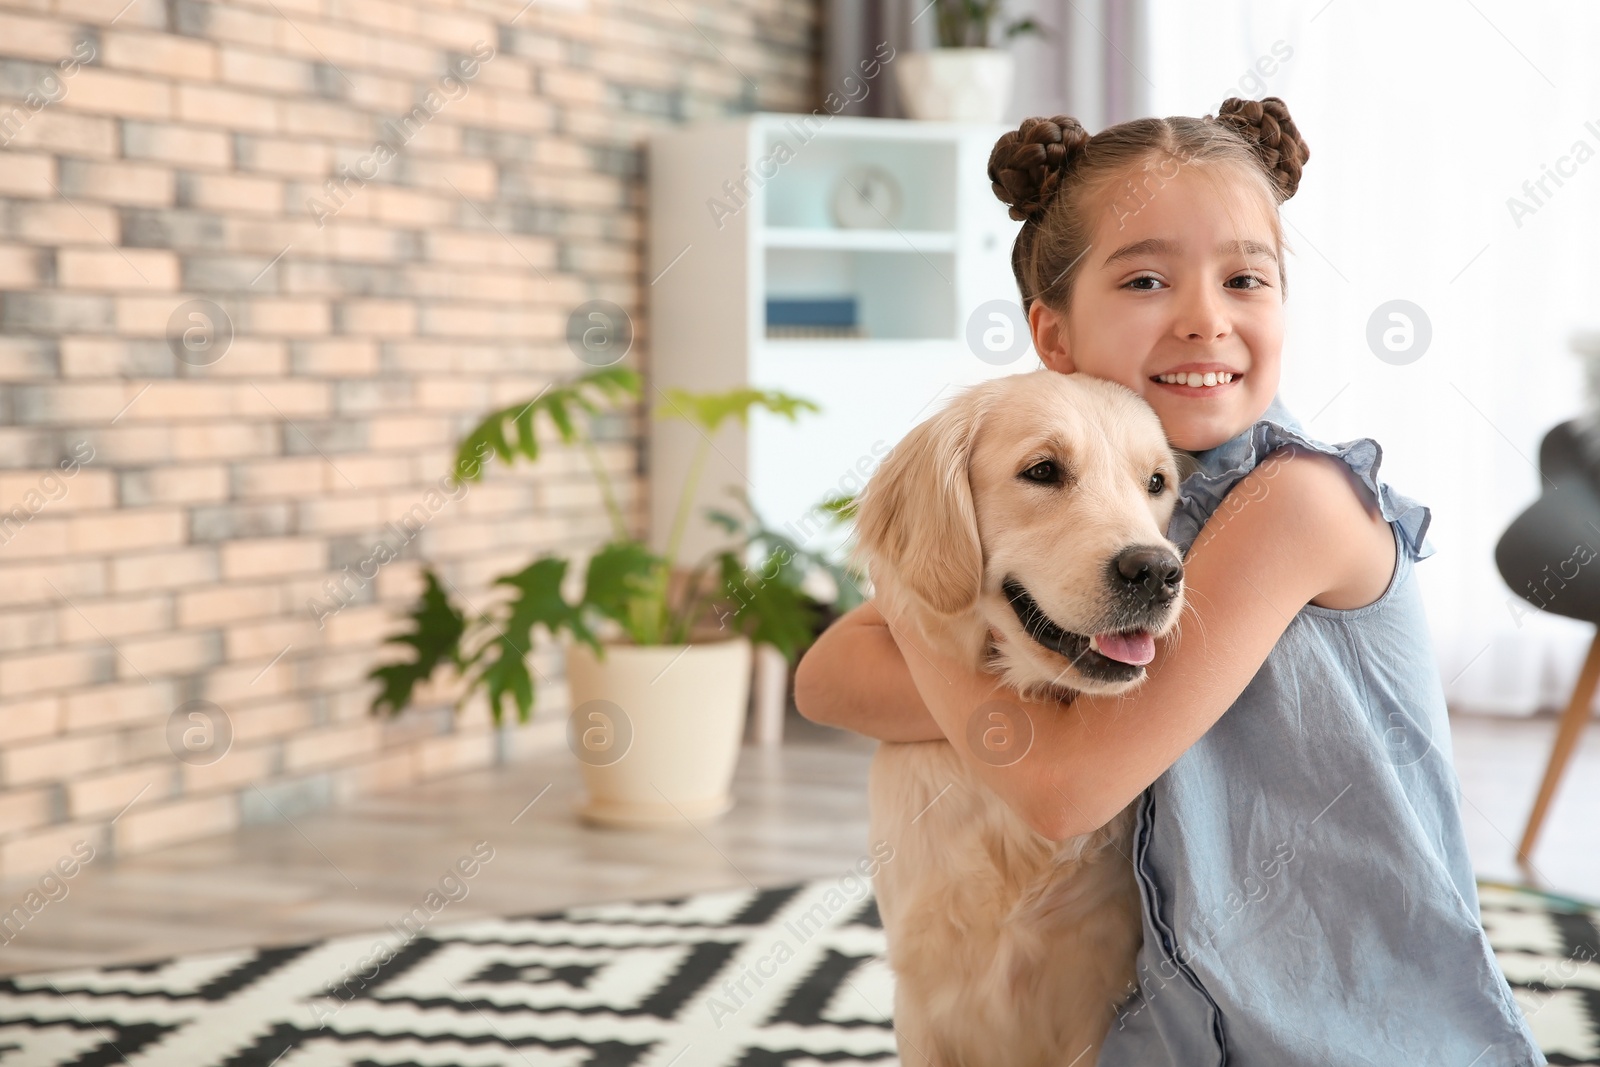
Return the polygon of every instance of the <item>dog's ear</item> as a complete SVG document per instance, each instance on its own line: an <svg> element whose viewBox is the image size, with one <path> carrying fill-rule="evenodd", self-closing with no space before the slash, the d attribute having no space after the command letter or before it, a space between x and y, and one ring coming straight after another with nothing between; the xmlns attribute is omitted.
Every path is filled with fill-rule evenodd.
<svg viewBox="0 0 1600 1067"><path fill-rule="evenodd" d="M976 398L969 393L913 429L898 443L870 479L857 508L858 549L868 562L888 563L903 586L937 612L952 615L969 608L979 599L982 577L982 553L969 477L969 461L980 413Z"/></svg>

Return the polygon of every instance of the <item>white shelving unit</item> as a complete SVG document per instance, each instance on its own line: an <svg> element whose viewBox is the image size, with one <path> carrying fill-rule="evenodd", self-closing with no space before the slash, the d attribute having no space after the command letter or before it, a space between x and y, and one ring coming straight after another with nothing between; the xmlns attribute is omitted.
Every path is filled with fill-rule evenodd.
<svg viewBox="0 0 1600 1067"><path fill-rule="evenodd" d="M854 491L899 438L961 386L1030 368L1032 352L1004 367L979 359L965 341L968 318L986 301L1017 298L1009 260L1017 227L990 190L985 168L994 142L1009 127L766 113L665 131L650 141L649 320L651 405L668 386L703 392L745 386L780 390L818 402L823 411L793 423L759 413L748 429L727 426L716 437L680 557L688 563L721 542L720 531L700 519L703 507L731 503L723 487L741 484L767 522L813 547L838 547L840 537L827 529L815 505L832 493ZM767 300L783 298L854 298L864 338L782 339L766 336ZM678 489L699 436L682 423L655 421L651 433L651 537L656 548L665 547ZM901 191L901 209L891 226L857 229L837 227L830 206L841 175L867 163L892 173Z"/></svg>
<svg viewBox="0 0 1600 1067"><path fill-rule="evenodd" d="M787 227L765 227L761 242L768 249L806 249L850 252L875 251L896 253L917 252L953 253L958 246L955 231L899 231L891 229L833 230L821 228Z"/></svg>

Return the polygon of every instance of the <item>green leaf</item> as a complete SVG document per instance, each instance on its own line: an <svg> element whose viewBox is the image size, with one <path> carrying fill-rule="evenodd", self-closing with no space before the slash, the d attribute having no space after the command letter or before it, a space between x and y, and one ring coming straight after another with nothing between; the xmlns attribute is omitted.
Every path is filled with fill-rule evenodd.
<svg viewBox="0 0 1600 1067"><path fill-rule="evenodd" d="M369 711L375 714L386 705L393 716L409 705L416 685L428 679L441 662L450 662L461 666L460 642L466 627L465 618L452 605L433 570L424 569L425 590L410 618L414 625L413 631L389 637L384 643L407 646L415 653L411 660L374 668L367 677L384 683L381 691L374 699Z"/></svg>
<svg viewBox="0 0 1600 1067"><path fill-rule="evenodd" d="M474 661L493 655L478 675L478 681L485 686L495 724L501 724L504 702L509 698L516 707L519 722L529 722L534 695L534 685L528 669L527 658L532 649L534 626L542 625L553 638L563 630L597 648L599 643L584 621L580 609L568 603L560 592L568 563L564 558L547 557L536 560L518 573L497 578L495 583L509 586L516 590L506 622L497 626L498 635L473 657Z"/></svg>
<svg viewBox="0 0 1600 1067"><path fill-rule="evenodd" d="M718 573L722 596L732 592L729 556L748 568L750 585L775 581L790 592L774 591L770 597L741 593L742 600L715 605L725 619L738 615L740 632L784 635L781 647L791 647L796 640L806 644L815 634L828 606L841 615L866 600L861 588L865 578L846 564L835 562L825 554L803 548L787 533L767 527L740 486L730 486L727 493L737 499L748 518L742 519L729 510L707 509L706 517L739 540L739 547L714 553L707 558ZM836 591L830 606L800 591L808 577L819 570L828 575ZM837 523L847 522L854 513L855 497L834 495L819 505ZM813 618L813 628L804 640L784 617L792 618L797 614ZM763 625L756 617L767 611L777 613L770 626ZM761 566L750 570L747 561L761 558Z"/></svg>
<svg viewBox="0 0 1600 1067"><path fill-rule="evenodd" d="M821 408L811 401L776 391L741 388L720 393L696 394L675 387L662 391L667 401L657 406L654 413L657 417L681 419L697 425L710 436L729 418L737 418L741 424L748 425L750 410L759 407L793 422L804 411L819 412Z"/></svg>
<svg viewBox="0 0 1600 1067"><path fill-rule="evenodd" d="M463 440L458 448L452 476L459 481L476 481L481 479L483 464L491 455L508 464L521 457L530 461L538 460L539 452L535 422L541 415L550 422L563 442L571 443L580 437L572 409L579 408L591 416L601 413L600 403L609 406L629 398L638 398L642 389L642 377L630 368L612 366L597 369L569 382L549 386L531 400L511 405L487 415ZM507 436L508 422L516 429L515 444Z"/></svg>
<svg viewBox="0 0 1600 1067"><path fill-rule="evenodd" d="M525 407L512 418L517 431L518 447L523 455L535 460L539 452L536 431L534 424L535 406L530 404Z"/></svg>
<svg viewBox="0 0 1600 1067"><path fill-rule="evenodd" d="M513 642L502 635L488 645L497 654L479 674L479 682L486 688L494 723L498 726L503 722L503 704L508 698L517 711L518 722L529 722L534 698L534 689L525 654Z"/></svg>
<svg viewBox="0 0 1600 1067"><path fill-rule="evenodd" d="M576 430L566 404L552 404L549 409L550 417L564 441L569 443L576 439ZM575 398L567 397L568 404L575 402Z"/></svg>
<svg viewBox="0 0 1600 1067"><path fill-rule="evenodd" d="M615 541L606 545L590 559L585 578L584 604L600 614L621 624L638 644L650 643L651 626L657 626L664 615L665 561L635 541Z"/></svg>
<svg viewBox="0 0 1600 1067"><path fill-rule="evenodd" d="M853 521L856 517L859 500L857 494L829 497L820 504L821 509L829 513L835 524L841 524Z"/></svg>
<svg viewBox="0 0 1600 1067"><path fill-rule="evenodd" d="M991 29L1001 13L1002 0L935 0L937 7L938 41L942 47L988 47L991 42ZM1008 37L1024 32L1037 32L1030 30L1013 30L1007 32ZM1018 20L1023 23L1032 23L1032 18Z"/></svg>
<svg viewBox="0 0 1600 1067"><path fill-rule="evenodd" d="M801 650L813 640L821 617L821 606L784 577L783 565L777 553L756 570L747 569L734 553L728 552L721 555L721 578L725 600L718 608L719 622L747 635L755 642L774 645L792 664Z"/></svg>
<svg viewBox="0 0 1600 1067"><path fill-rule="evenodd" d="M725 511L709 508L704 511L705 517L711 522L730 534L736 534L744 530L746 525L745 521Z"/></svg>
<svg viewBox="0 0 1600 1067"><path fill-rule="evenodd" d="M518 595L513 599L507 628L513 636L526 635L534 624L544 624L553 636L563 628L570 628L577 632L584 632L580 610L566 601L561 592L561 586L568 564L568 560L557 557L545 557L534 561L518 573L497 578L495 584L503 584L517 590Z"/></svg>
<svg viewBox="0 0 1600 1067"><path fill-rule="evenodd" d="M1026 17L1008 24L1004 35L1007 40L1026 35L1034 35L1048 40L1049 35L1042 25L1031 17Z"/></svg>

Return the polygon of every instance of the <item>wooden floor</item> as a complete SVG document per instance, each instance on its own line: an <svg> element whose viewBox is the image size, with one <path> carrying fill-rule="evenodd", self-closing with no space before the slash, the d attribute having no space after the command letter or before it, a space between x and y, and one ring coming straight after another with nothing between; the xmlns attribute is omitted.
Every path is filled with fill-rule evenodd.
<svg viewBox="0 0 1600 1067"><path fill-rule="evenodd" d="M351 806L123 860L97 859L72 880L68 897L49 903L0 953L0 974L152 959L196 951L305 941L332 934L381 929L417 906L455 861L486 840L495 855L435 921L538 912L582 902L646 898L843 874L867 849L866 771L875 743L791 717L785 746L775 752L746 747L737 772L737 807L720 821L662 832L595 830L580 825L570 809L583 787L565 750L517 766L468 774ZM1512 720L1457 716L1453 721L1454 753L1463 785L1463 815L1477 871L1484 877L1531 883L1600 901L1600 726L1592 727L1573 764L1534 861L1534 879L1520 875L1511 859L1554 733L1554 719ZM29 886L0 884L0 907L8 911Z"/></svg>

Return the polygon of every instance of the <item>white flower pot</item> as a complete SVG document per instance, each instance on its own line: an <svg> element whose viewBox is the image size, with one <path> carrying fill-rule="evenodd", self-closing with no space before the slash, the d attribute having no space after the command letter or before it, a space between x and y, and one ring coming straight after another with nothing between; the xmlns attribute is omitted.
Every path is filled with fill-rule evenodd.
<svg viewBox="0 0 1600 1067"><path fill-rule="evenodd" d="M913 119L926 120L1000 123L1010 102L1014 77L1014 60L1008 51L992 48L939 48L900 55L894 63L900 96L907 114Z"/></svg>
<svg viewBox="0 0 1600 1067"><path fill-rule="evenodd" d="M744 733L752 666L752 645L743 637L699 644L650 647L608 644L603 662L584 644L568 644L566 662L573 710L567 740L578 760L588 795L575 809L584 820L603 825L632 827L681 826L685 820L715 819L733 807L730 787Z"/></svg>

